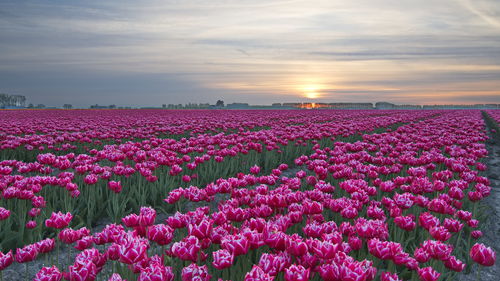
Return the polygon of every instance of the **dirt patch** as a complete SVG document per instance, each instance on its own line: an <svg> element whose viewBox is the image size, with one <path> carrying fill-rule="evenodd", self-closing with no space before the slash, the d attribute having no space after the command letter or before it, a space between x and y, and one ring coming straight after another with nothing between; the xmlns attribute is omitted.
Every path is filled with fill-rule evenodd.
<svg viewBox="0 0 500 281"><path fill-rule="evenodd" d="M490 138L486 143L487 149L489 152L486 163L488 167L487 174L492 188L490 196L485 199L484 202L488 207L487 220L480 223L480 229L484 235L478 242L483 243L495 250L498 256L500 253L500 172L500 141L495 141L494 137L490 133ZM493 267L482 267L480 273L480 280L491 281L500 279L500 262L498 259ZM465 274L459 275L457 279L460 281L473 281L477 280L477 271L480 267L476 264L474 264L471 274ZM490 127L487 132L491 133Z"/></svg>

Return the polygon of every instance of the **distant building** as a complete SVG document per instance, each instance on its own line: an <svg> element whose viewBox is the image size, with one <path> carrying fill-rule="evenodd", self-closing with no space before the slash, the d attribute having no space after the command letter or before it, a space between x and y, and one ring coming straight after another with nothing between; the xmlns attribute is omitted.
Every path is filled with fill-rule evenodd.
<svg viewBox="0 0 500 281"><path fill-rule="evenodd" d="M92 105L91 104L90 109L115 109L116 107L116 105L109 105L107 106L95 104L96 105Z"/></svg>
<svg viewBox="0 0 500 281"><path fill-rule="evenodd" d="M383 109L381 110L388 109L393 109L395 108L395 104L394 104L387 102L378 102L375 104L375 108L378 109Z"/></svg>
<svg viewBox="0 0 500 281"><path fill-rule="evenodd" d="M329 108L334 109L372 109L374 108L372 103L329 103Z"/></svg>
<svg viewBox="0 0 500 281"><path fill-rule="evenodd" d="M249 108L249 104L247 103L230 103L232 104L227 104L226 108L227 107L229 109L247 109Z"/></svg>
<svg viewBox="0 0 500 281"><path fill-rule="evenodd" d="M469 105L425 105L421 107L424 109L500 109L500 104L473 104Z"/></svg>
<svg viewBox="0 0 500 281"><path fill-rule="evenodd" d="M293 108L300 108L302 104L303 103L284 103L283 102L282 107Z"/></svg>
<svg viewBox="0 0 500 281"><path fill-rule="evenodd" d="M418 105L411 105L408 104L404 105L394 105L394 109L398 109L411 110L417 110L422 109L422 106Z"/></svg>

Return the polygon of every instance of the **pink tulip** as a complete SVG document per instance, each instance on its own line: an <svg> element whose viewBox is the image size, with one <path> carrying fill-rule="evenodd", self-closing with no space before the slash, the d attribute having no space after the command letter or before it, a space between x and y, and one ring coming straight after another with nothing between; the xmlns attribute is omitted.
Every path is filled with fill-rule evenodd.
<svg viewBox="0 0 500 281"><path fill-rule="evenodd" d="M38 252L37 248L35 244L30 244L32 245L27 245L22 248L18 248L16 251L15 258L16 262L20 263L24 263L29 262L35 260L38 254Z"/></svg>
<svg viewBox="0 0 500 281"><path fill-rule="evenodd" d="M170 281L174 280L174 274L171 267L167 267L162 265L163 264L152 264L142 271L141 272L137 280L140 281Z"/></svg>
<svg viewBox="0 0 500 281"><path fill-rule="evenodd" d="M424 268L418 269L418 275L421 281L437 281L439 278L441 274L433 269L432 267L426 267Z"/></svg>
<svg viewBox="0 0 500 281"><path fill-rule="evenodd" d="M119 257L120 261L127 264L131 264L139 262L147 257L147 249L149 246L146 241L140 238L129 236L123 243L119 245Z"/></svg>
<svg viewBox="0 0 500 281"><path fill-rule="evenodd" d="M126 281L125 279L121 279L123 278L117 273L113 273L109 279L107 280L110 281Z"/></svg>
<svg viewBox="0 0 500 281"><path fill-rule="evenodd" d="M398 277L397 273L383 272L380 277L380 280L383 281L403 281Z"/></svg>
<svg viewBox="0 0 500 281"><path fill-rule="evenodd" d="M52 213L51 217L45 221L45 222L46 227L57 228L55 229L60 229L64 228L68 226L73 217L69 212L65 214L60 213L62 212L58 212L56 213Z"/></svg>
<svg viewBox="0 0 500 281"><path fill-rule="evenodd" d="M471 248L469 254L472 259L477 263L484 266L493 266L495 263L496 259L496 255L495 251L481 243L475 243Z"/></svg>
<svg viewBox="0 0 500 281"><path fill-rule="evenodd" d="M148 228L147 237L150 240L155 242L159 245L166 245L170 243L174 237L174 230L170 227L164 224L158 224L152 226Z"/></svg>
<svg viewBox="0 0 500 281"><path fill-rule="evenodd" d="M189 267L184 267L182 270L182 281L206 281L210 280L211 276L208 272L208 268L206 265L202 266L199 266L194 263L193 263L188 266Z"/></svg>
<svg viewBox="0 0 500 281"><path fill-rule="evenodd" d="M55 239L52 239L48 238L35 243L35 245L39 253L48 253L52 251L54 249L55 245Z"/></svg>
<svg viewBox="0 0 500 281"><path fill-rule="evenodd" d="M223 237L221 242L222 242L221 246L222 248L227 250L235 256L243 255L247 253L250 245L248 240L246 237L239 235L229 235L225 237Z"/></svg>
<svg viewBox="0 0 500 281"><path fill-rule="evenodd" d="M0 207L0 221L5 220L10 217L11 212L8 210L2 207Z"/></svg>
<svg viewBox="0 0 500 281"><path fill-rule="evenodd" d="M228 250L221 249L216 251L212 253L213 255L213 263L212 263L215 268L221 270L225 268L227 268L233 265L234 257L233 253L232 255Z"/></svg>
<svg viewBox="0 0 500 281"><path fill-rule="evenodd" d="M183 260L189 260L195 262L197 261L199 257L199 253L201 249L201 245L199 239L194 236L189 236L185 238L182 241L174 243L171 248L172 253L177 257Z"/></svg>
<svg viewBox="0 0 500 281"><path fill-rule="evenodd" d="M245 281L271 281L275 278L266 273L258 266L254 265L251 271L246 274L244 280Z"/></svg>
<svg viewBox="0 0 500 281"><path fill-rule="evenodd" d="M121 182L119 181L109 181L108 184L108 188L114 192L115 193L120 193L122 189Z"/></svg>
<svg viewBox="0 0 500 281"><path fill-rule="evenodd" d="M33 280L36 281L58 281L62 279L63 275L56 266L51 266L53 267L44 267L38 272Z"/></svg>
<svg viewBox="0 0 500 281"><path fill-rule="evenodd" d="M3 270L11 265L14 259L14 257L11 249L8 253L4 254L4 253L0 251L0 271L4 271Z"/></svg>
<svg viewBox="0 0 500 281"><path fill-rule="evenodd" d="M285 281L305 281L309 280L310 273L310 269L305 268L301 265L296 265L294 264L285 270L285 276L284 274Z"/></svg>

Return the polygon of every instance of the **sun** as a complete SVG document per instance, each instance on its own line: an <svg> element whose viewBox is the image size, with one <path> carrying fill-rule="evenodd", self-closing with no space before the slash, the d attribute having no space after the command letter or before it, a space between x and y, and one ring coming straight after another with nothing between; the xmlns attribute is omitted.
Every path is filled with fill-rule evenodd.
<svg viewBox="0 0 500 281"><path fill-rule="evenodd" d="M303 95L307 98L310 99L317 99L319 97L319 93L315 92L307 92Z"/></svg>
<svg viewBox="0 0 500 281"><path fill-rule="evenodd" d="M320 97L320 92L319 94L320 87L315 85L310 85L303 87L303 89L302 89L304 97L308 98L309 99L316 99Z"/></svg>

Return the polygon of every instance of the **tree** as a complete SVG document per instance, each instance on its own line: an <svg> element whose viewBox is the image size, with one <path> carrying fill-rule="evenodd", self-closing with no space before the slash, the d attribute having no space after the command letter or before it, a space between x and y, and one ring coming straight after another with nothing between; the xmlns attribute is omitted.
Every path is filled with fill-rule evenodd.
<svg viewBox="0 0 500 281"><path fill-rule="evenodd" d="M65 109L72 109L72 105L70 104L64 104L63 107Z"/></svg>
<svg viewBox="0 0 500 281"><path fill-rule="evenodd" d="M25 107L26 97L22 95L11 95L12 103L11 105L13 106L20 107Z"/></svg>
<svg viewBox="0 0 500 281"><path fill-rule="evenodd" d="M10 106L14 105L14 99L16 99L12 96L8 95L7 98L7 104L5 105Z"/></svg>
<svg viewBox="0 0 500 281"><path fill-rule="evenodd" d="M24 96L20 96L20 105L23 107L25 107L26 101L26 97Z"/></svg>
<svg viewBox="0 0 500 281"><path fill-rule="evenodd" d="M0 107L13 106L20 107L25 107L26 97L22 95L11 95L3 93L0 93Z"/></svg>
<svg viewBox="0 0 500 281"><path fill-rule="evenodd" d="M220 100L219 99L216 103L216 106L219 107L224 107L224 101Z"/></svg>
<svg viewBox="0 0 500 281"><path fill-rule="evenodd" d="M7 105L8 97L8 95L4 93L0 93L0 107L3 107Z"/></svg>

